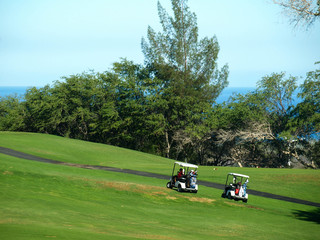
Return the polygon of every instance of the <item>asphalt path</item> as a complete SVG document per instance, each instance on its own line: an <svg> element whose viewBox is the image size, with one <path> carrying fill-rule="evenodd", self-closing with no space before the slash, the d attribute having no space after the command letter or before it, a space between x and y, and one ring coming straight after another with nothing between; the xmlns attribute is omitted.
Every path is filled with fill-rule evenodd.
<svg viewBox="0 0 320 240"><path fill-rule="evenodd" d="M88 169L109 171L123 173L132 174L147 177L151 177L159 179L169 180L169 176L165 175L147 172L134 170L103 166L93 165L89 165L69 163L48 159L28 154L14 150L8 148L0 147L0 153L23 159L41 162L68 166L81 168ZM259 191L250 189L248 189L247 192L252 195L279 200L295 203L307 205L316 207L320 207L320 203L317 203L299 199L278 195ZM217 183L199 180L198 179L198 184L204 186L224 190L224 184Z"/></svg>

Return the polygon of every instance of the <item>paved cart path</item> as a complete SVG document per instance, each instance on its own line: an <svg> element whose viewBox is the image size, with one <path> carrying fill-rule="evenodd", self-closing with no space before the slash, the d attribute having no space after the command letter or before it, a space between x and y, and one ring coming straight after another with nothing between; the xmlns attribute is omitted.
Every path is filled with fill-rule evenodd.
<svg viewBox="0 0 320 240"><path fill-rule="evenodd" d="M69 163L48 159L28 154L10 149L8 148L0 147L0 153L1 153L19 158L41 162L75 167L97 170L111 171L115 172L131 174L148 177L150 177L167 180L169 179L169 176L160 174L152 173L141 171L111 167L94 165L89 165ZM248 189L248 194L279 200L295 203L307 205L316 207L320 207L320 203L317 203L299 199L278 195L259 191ZM224 190L224 184L198 180L198 184L204 186Z"/></svg>

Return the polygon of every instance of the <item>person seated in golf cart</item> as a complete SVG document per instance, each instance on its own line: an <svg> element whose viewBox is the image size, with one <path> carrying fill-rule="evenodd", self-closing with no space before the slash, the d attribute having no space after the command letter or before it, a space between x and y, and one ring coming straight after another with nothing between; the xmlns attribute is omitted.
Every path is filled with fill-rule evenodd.
<svg viewBox="0 0 320 240"><path fill-rule="evenodd" d="M183 176L184 178L184 169L180 168L180 169L177 175L178 179L182 178Z"/></svg>
<svg viewBox="0 0 320 240"><path fill-rule="evenodd" d="M187 182L190 184L188 184L190 188L195 188L197 180L196 178L197 174L194 170L193 171L192 169L188 175L189 177Z"/></svg>
<svg viewBox="0 0 320 240"><path fill-rule="evenodd" d="M238 195L239 195L239 194L241 187L241 182L238 182L236 185L235 194Z"/></svg>
<svg viewBox="0 0 320 240"><path fill-rule="evenodd" d="M178 180L182 179L184 176L184 169L180 168L178 172L177 171L177 175L173 176L174 183Z"/></svg>

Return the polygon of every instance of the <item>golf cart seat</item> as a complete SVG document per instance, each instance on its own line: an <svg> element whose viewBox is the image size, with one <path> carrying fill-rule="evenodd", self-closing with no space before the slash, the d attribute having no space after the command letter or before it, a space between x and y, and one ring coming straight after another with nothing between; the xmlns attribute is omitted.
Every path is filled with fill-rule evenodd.
<svg viewBox="0 0 320 240"><path fill-rule="evenodd" d="M183 177L178 179L179 181L180 182L185 183L186 182L186 178Z"/></svg>

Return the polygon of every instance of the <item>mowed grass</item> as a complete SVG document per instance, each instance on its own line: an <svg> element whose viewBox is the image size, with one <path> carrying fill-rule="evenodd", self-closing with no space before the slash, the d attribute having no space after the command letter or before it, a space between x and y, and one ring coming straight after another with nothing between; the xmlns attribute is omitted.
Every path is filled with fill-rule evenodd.
<svg viewBox="0 0 320 240"><path fill-rule="evenodd" d="M319 209L311 207L252 196L248 204L220 198L221 191L202 187L197 194L181 193L165 188L162 180L126 174L76 168L72 167L28 161L0 154L0 239L7 239L176 239L180 239L184 237L194 239L229 239L233 237L240 239L316 239L320 234L319 221Z"/></svg>
<svg viewBox="0 0 320 240"><path fill-rule="evenodd" d="M166 181L127 174L85 169L35 162L0 154L0 239L179 239L183 238L202 239L229 239L233 237L239 239L317 239L320 233L320 212L319 208L253 196L249 196L248 204L222 199L220 190L200 186L198 194L181 193L165 188ZM0 146L6 147L48 158L67 162L120 167L161 173L170 175L173 161L129 150L42 134L11 133L1 132L0 137ZM270 191L290 192L288 179L299 183L299 189L308 188L306 200L317 199L308 195L318 195L319 187L315 189L309 186L318 186L319 182L319 171L310 170L226 168L218 167L217 171L210 167L199 167L200 179L223 183L227 172L237 171L251 176L250 187L255 188L267 180ZM296 181L291 175L296 175L304 181ZM312 177L304 179L310 172ZM268 176L274 176L272 180L268 180ZM313 183L314 177L318 182Z"/></svg>
<svg viewBox="0 0 320 240"><path fill-rule="evenodd" d="M172 161L168 159L140 152L108 145L89 142L43 134L12 132L0 132L0 146L9 148L42 157L70 163L88 164L95 165L109 166L122 168L155 171L167 170L168 166Z"/></svg>
<svg viewBox="0 0 320 240"><path fill-rule="evenodd" d="M0 132L0 146L11 148L20 151L42 157L64 162L84 164L116 167L150 172L164 174L169 176L172 172L173 160L168 159L123 148L65 138L44 134L7 132ZM320 203L320 170L306 169L266 169L217 167L199 166L199 179L224 184L228 172L235 172L250 175L249 189L256 190Z"/></svg>

